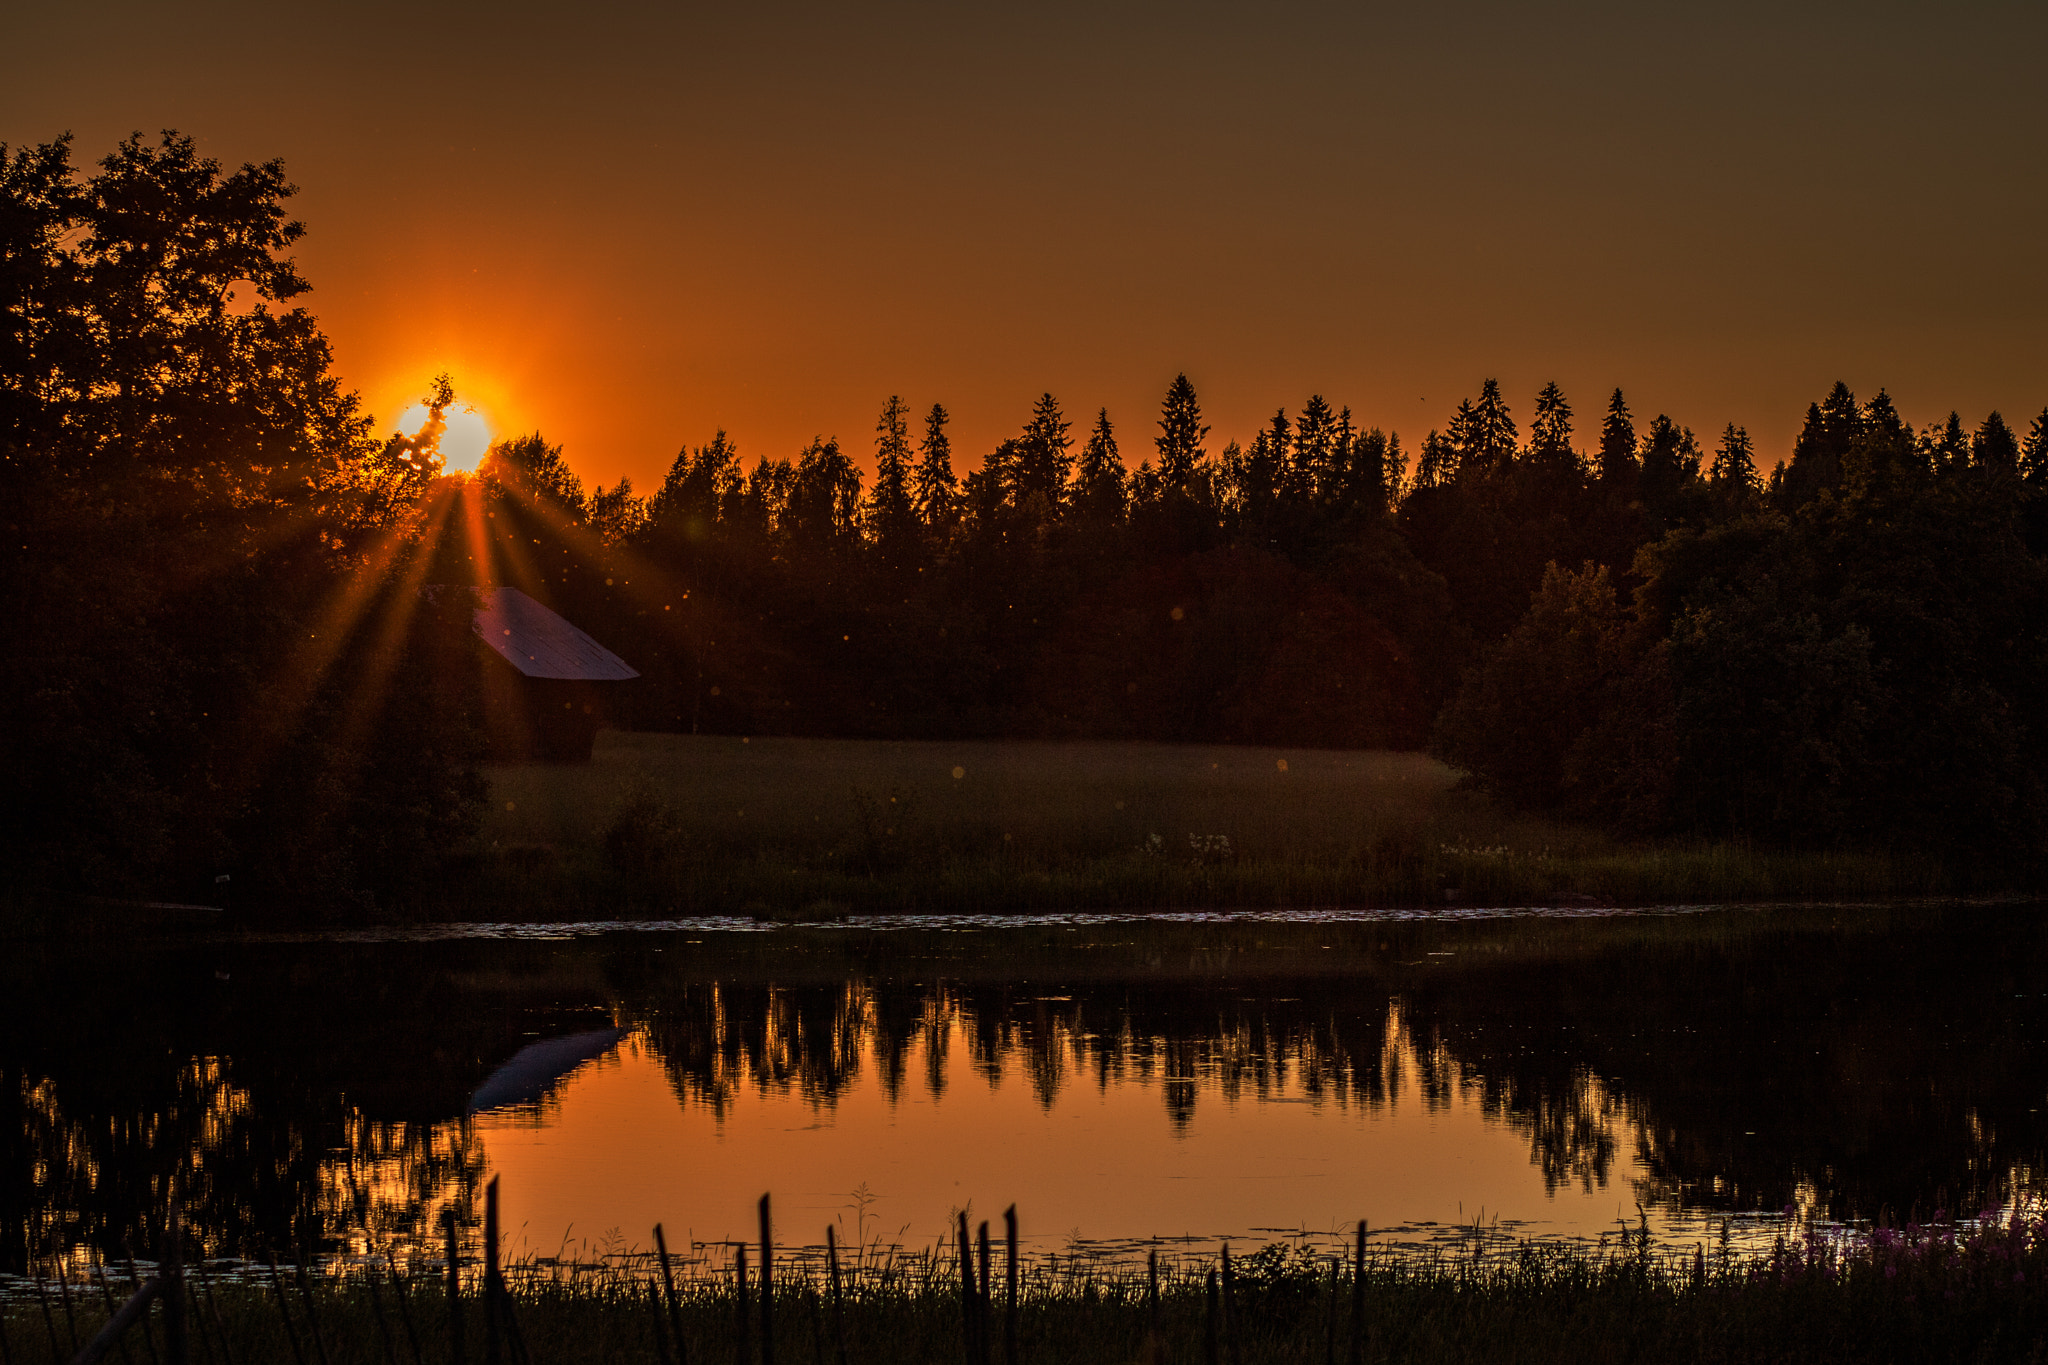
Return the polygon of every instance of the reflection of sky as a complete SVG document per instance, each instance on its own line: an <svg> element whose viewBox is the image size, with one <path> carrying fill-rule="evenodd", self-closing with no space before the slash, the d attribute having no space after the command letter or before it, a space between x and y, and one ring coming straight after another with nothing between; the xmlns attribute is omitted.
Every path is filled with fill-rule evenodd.
<svg viewBox="0 0 2048 1365"><path fill-rule="evenodd" d="M1425 1103L1414 1046L1393 1020L1384 1103L1307 1094L1298 1065L1231 1098L1203 1071L1193 1116L1182 1128L1169 1116L1163 1068L1075 1069L1045 1104L1017 1051L1005 1050L995 1068L973 1058L966 1026L953 1016L941 1052L942 1088L910 1083L890 1102L868 1039L856 1074L829 1105L812 1104L798 1089L737 1077L721 1116L699 1101L680 1101L661 1062L637 1035L613 1055L579 1069L556 1092L539 1121L529 1113L475 1119L491 1172L501 1175L506 1225L529 1252L650 1242L653 1223L663 1222L673 1244L751 1234L759 1193L774 1192L780 1241L815 1243L831 1221L841 1235L923 1246L941 1235L958 1207L994 1220L1014 1200L1026 1238L1046 1250L1077 1236L1093 1243L1186 1235L1263 1243L1289 1232L1339 1232L1362 1216L1375 1228L1427 1235L1427 1226L1498 1220L1531 1233L1594 1236L1634 1217L1634 1160L1618 1154L1605 1184L1546 1192L1526 1134L1487 1114L1469 1087L1453 1083L1445 1100ZM906 1072L926 1076L927 1042L918 1040ZM855 1190L872 1196L861 1215Z"/></svg>

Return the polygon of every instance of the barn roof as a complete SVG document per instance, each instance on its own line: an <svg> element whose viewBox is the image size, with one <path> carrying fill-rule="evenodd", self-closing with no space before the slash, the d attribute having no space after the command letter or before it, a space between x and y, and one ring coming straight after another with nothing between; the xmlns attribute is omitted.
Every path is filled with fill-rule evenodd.
<svg viewBox="0 0 2048 1365"><path fill-rule="evenodd" d="M528 678L616 682L640 676L635 669L554 611L513 587L482 587L474 590L477 604L471 620L474 633Z"/></svg>

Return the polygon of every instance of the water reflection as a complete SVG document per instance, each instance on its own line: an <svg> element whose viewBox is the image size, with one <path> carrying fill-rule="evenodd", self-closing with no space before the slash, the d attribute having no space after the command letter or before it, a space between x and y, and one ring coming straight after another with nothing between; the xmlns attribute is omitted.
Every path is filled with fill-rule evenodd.
<svg viewBox="0 0 2048 1365"><path fill-rule="evenodd" d="M631 1236L659 1215L713 1234L726 1191L811 1190L820 1209L884 1168L920 1199L1012 1197L1054 1210L1068 1188L1093 1237L1244 1230L1277 1222L1471 1217L1478 1204L1555 1227L1592 1229L1638 1201L1661 1214L1800 1206L1832 1217L1973 1208L2037 1189L2044 1145L2044 932L2034 908L1742 913L1596 922L1071 924L966 933L632 934L565 941L205 944L18 954L1 970L0 1269L75 1247L146 1247L173 1191L211 1252L404 1248L430 1239L443 1208L470 1222L486 1171L524 1162L538 1243L570 1216L602 1228L610 1207ZM521 1070L507 1110L470 1115L485 1081L539 1042L568 1038L554 1069ZM952 1165L1008 1186L949 1194ZM1185 1225L1113 1227L1173 1208ZM1142 1188L1177 1178L1170 1206ZM1253 1210L1256 1179L1272 1212Z"/></svg>

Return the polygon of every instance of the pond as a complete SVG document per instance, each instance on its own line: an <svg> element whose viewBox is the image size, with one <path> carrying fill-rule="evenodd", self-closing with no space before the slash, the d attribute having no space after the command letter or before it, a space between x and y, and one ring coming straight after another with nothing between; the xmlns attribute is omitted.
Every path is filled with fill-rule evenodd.
<svg viewBox="0 0 2048 1365"><path fill-rule="evenodd" d="M719 1259L722 1241L752 1233L758 1196L774 1192L779 1240L920 1247L942 1236L956 1210L995 1220L1014 1202L1028 1247L1104 1251L1340 1237L1362 1217L1380 1237L1425 1242L1493 1235L1600 1238L1624 1223L1682 1242L1771 1230L1781 1216L1907 1219L2038 1198L2048 1136L2048 920L2037 906L1934 905L1399 917L1278 914L883 921L797 927L711 919L658 925L464 926L406 932L13 944L0 971L0 1270L17 1272L56 1255L148 1248L173 1190L210 1254L398 1253L433 1245L444 1209L474 1231L486 1181L499 1176L512 1253L589 1259L649 1247L656 1222L686 1255Z"/></svg>

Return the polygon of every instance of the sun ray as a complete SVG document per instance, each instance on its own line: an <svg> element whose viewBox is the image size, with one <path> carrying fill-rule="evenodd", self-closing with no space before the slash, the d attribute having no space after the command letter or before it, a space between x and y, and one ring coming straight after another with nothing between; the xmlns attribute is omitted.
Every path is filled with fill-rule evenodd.
<svg viewBox="0 0 2048 1365"><path fill-rule="evenodd" d="M428 533L421 538L421 551L409 557L400 567L398 580L388 591L388 608L373 625L374 636L364 650L365 667L342 710L347 719L341 731L342 743L351 749L360 744L382 714L382 705L391 675L397 667L404 635L419 607L421 592L434 561L431 547L437 545L459 493L450 491L437 498L431 511Z"/></svg>
<svg viewBox="0 0 2048 1365"><path fill-rule="evenodd" d="M241 790L261 785L278 753L288 747L302 720L345 651L359 646L360 625L379 595L389 590L389 574L409 543L417 547L431 545L447 515L451 497L442 492L428 508L422 534L402 525L388 528L366 549L363 559L334 590L309 623L306 634L274 672L260 693L265 699L261 724L251 729L256 738L245 745L240 757Z"/></svg>

